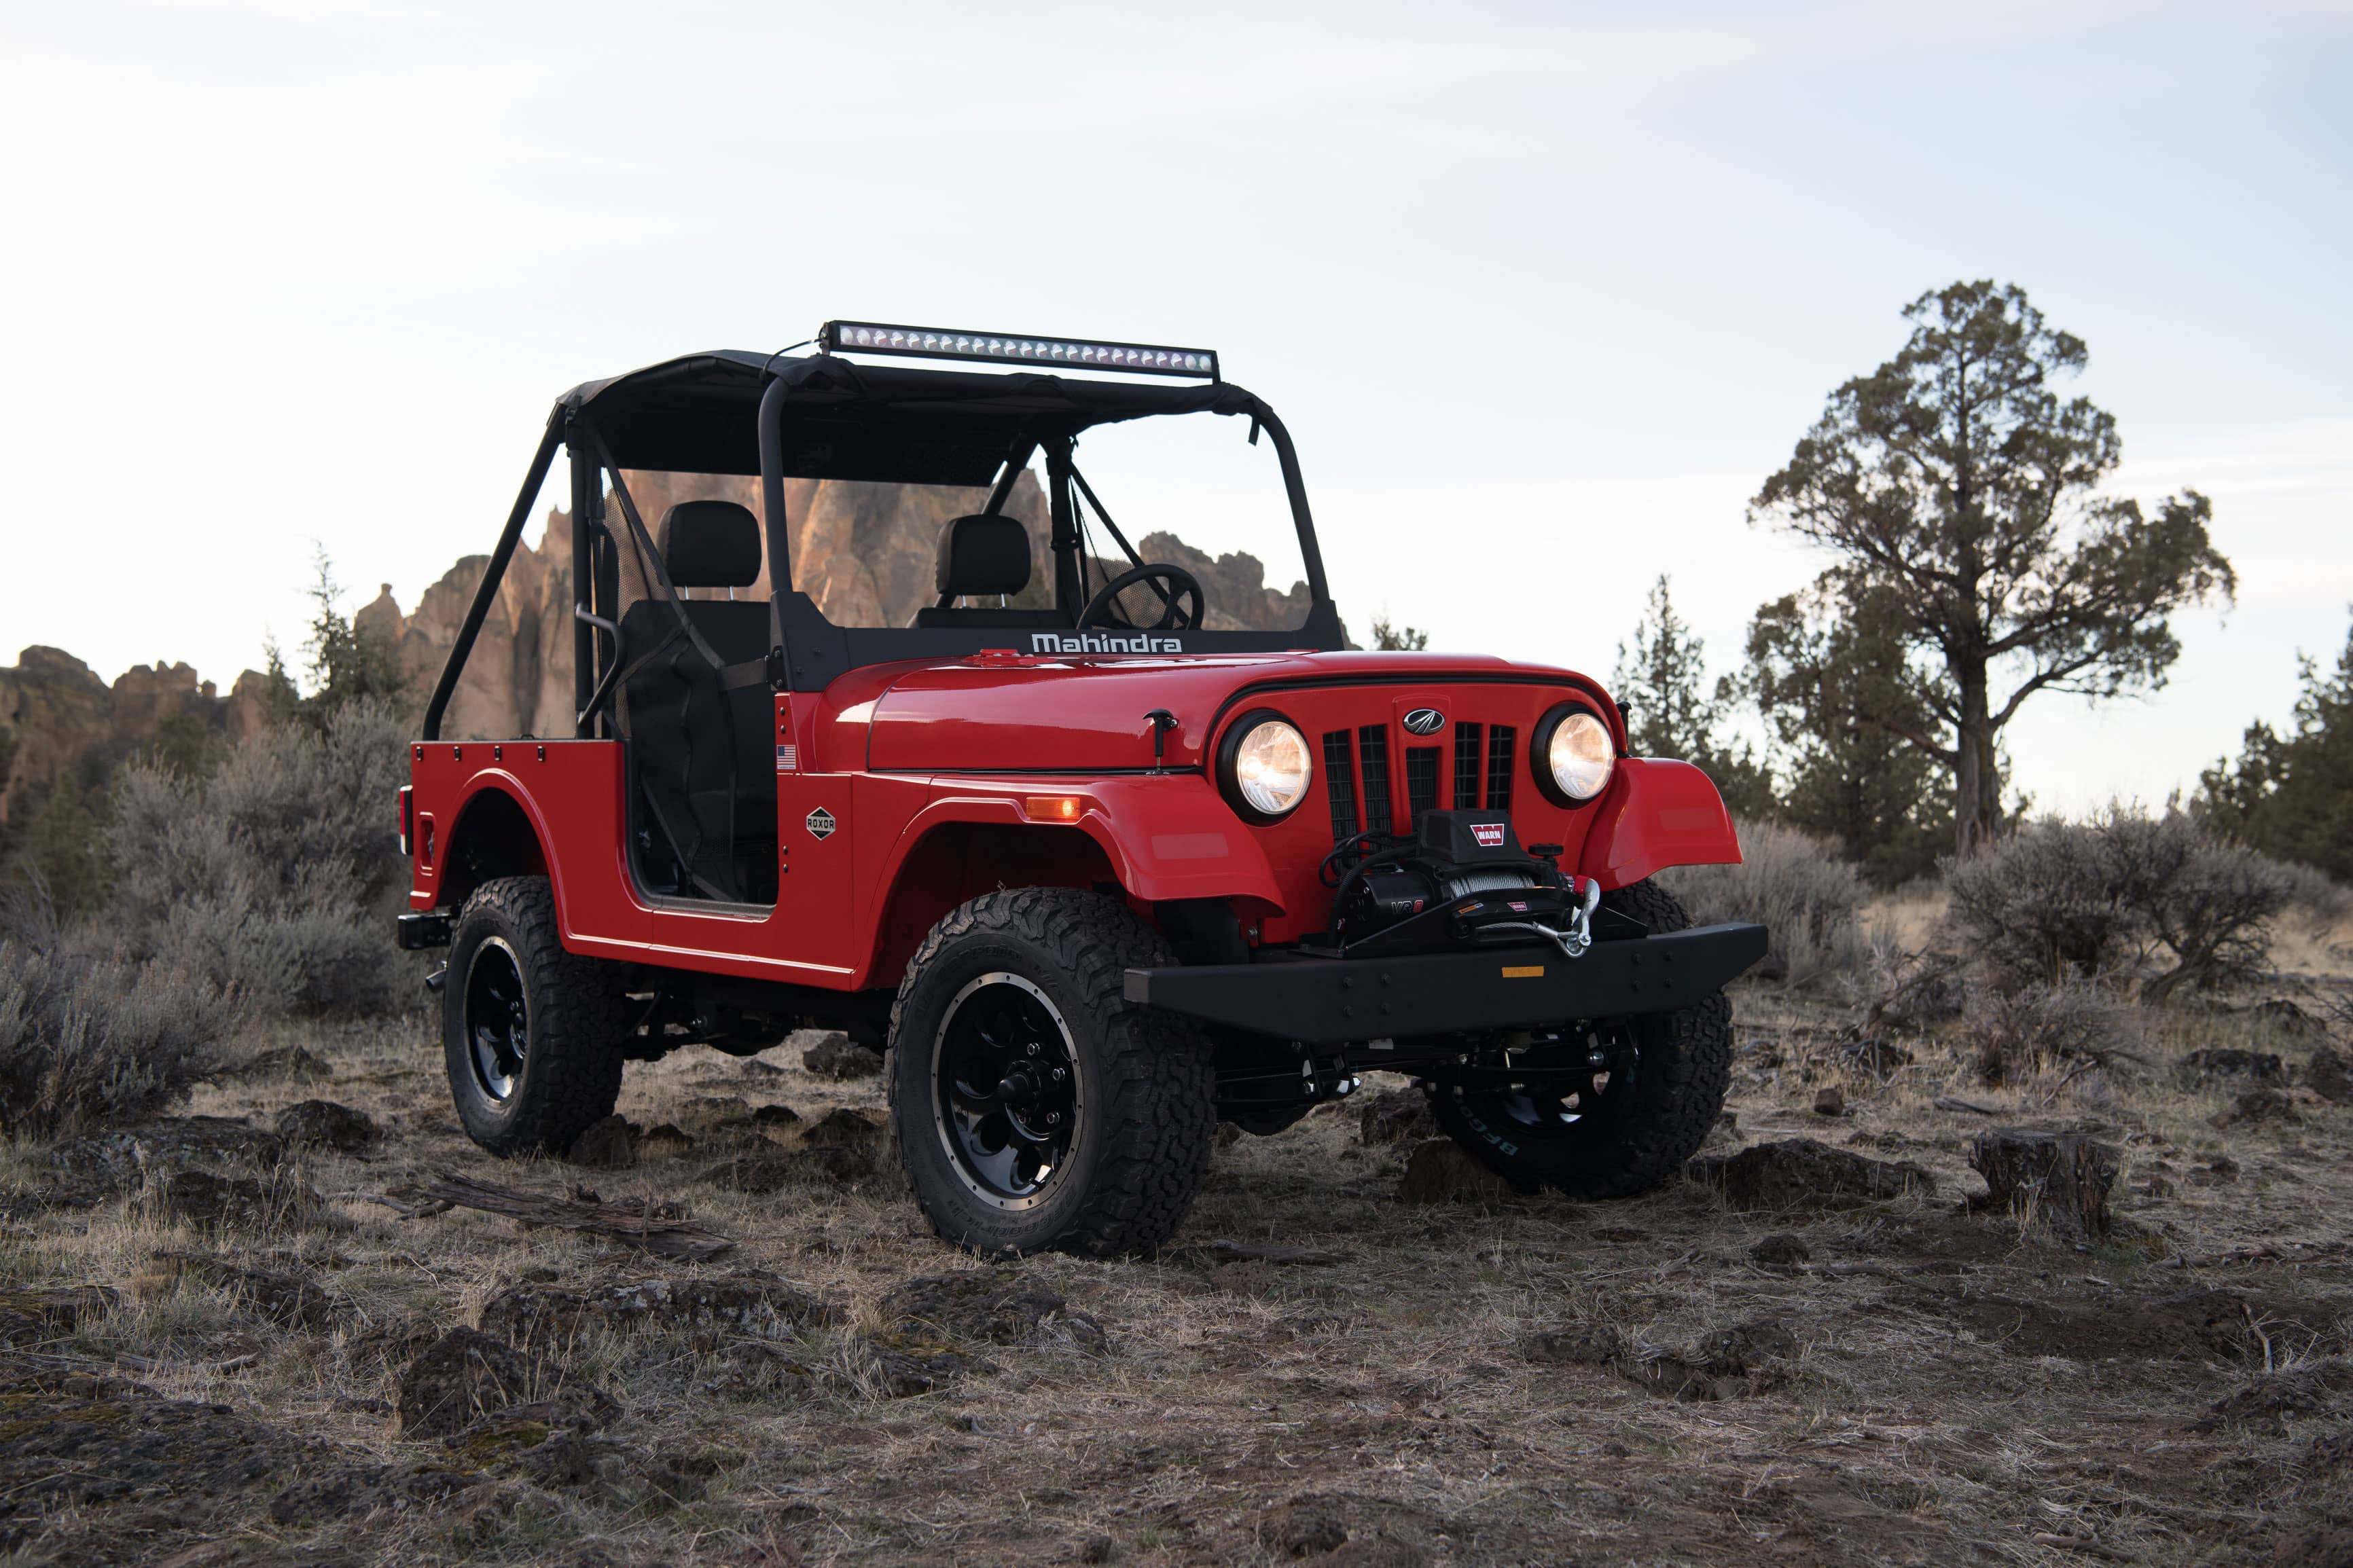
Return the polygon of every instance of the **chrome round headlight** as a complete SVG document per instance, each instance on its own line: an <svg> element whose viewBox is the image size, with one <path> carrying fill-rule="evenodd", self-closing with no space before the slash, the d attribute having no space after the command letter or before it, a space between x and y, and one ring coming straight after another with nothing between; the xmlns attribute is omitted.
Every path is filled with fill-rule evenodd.
<svg viewBox="0 0 2353 1568"><path fill-rule="evenodd" d="M1306 737L1282 715L1263 710L1243 715L1228 731L1219 756L1219 783L1228 799L1246 819L1266 824L1287 816L1305 799L1314 775L1312 753Z"/></svg>
<svg viewBox="0 0 2353 1568"><path fill-rule="evenodd" d="M1543 793L1556 804L1571 806L1594 799L1607 786L1615 764L1614 746L1609 730L1598 716L1582 706L1565 704L1548 712L1537 726L1532 757L1536 781Z"/></svg>

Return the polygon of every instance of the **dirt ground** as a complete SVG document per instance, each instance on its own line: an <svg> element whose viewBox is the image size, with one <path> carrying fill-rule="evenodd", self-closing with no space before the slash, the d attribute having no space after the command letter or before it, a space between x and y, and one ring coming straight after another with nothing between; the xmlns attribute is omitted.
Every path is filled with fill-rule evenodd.
<svg viewBox="0 0 2353 1568"><path fill-rule="evenodd" d="M2352 1110L2299 1084L2313 1026L2247 999L2144 1022L2147 1068L2048 1073L1988 1089L1942 1035L1882 1073L1839 1044L1848 1005L1757 986L1739 994L1733 1114L1711 1154L1794 1137L1933 1172L1936 1189L1840 1212L1742 1214L1696 1183L1610 1205L1507 1194L1409 1205L1398 1194L1411 1141L1366 1145L1356 1102L1225 1147L1178 1242L1155 1260L977 1263L932 1238L891 1159L835 1109L879 1110L881 1080L819 1078L799 1065L807 1036L749 1062L695 1048L628 1072L621 1110L646 1132L628 1169L491 1161L459 1136L424 1025L276 1029L241 1043L261 1064L201 1089L185 1112L273 1128L285 1107L318 1098L364 1111L378 1133L355 1148L220 1154L208 1167L254 1188L173 1187L161 1144L132 1154L131 1175L60 1173L49 1149L9 1151L0 1196L0 1541L11 1563L2353 1563L2353 1404ZM1990 1125L2088 1130L2120 1152L2117 1237L2086 1248L2005 1214L1969 1213L1968 1140ZM703 1263L651 1257L606 1237L429 1202L423 1184L445 1172L551 1197L586 1186L607 1214L641 1200L735 1243ZM2289 1081L2230 1126L2249 1080L2176 1069L2187 1050L2224 1045L2280 1054ZM1844 1114L1812 1109L1835 1086Z"/></svg>

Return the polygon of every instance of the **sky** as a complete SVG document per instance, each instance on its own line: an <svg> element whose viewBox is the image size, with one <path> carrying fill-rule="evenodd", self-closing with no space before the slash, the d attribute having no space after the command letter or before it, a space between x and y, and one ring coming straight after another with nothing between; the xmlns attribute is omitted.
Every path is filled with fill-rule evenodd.
<svg viewBox="0 0 2353 1568"><path fill-rule="evenodd" d="M2214 498L2214 539L2240 572L2236 605L2179 616L2183 656L2165 690L2126 703L2038 697L2009 732L2015 785L2047 808L2165 796L2294 700L2298 650L2333 658L2353 603L2353 5L989 6L345 4L25 5L9 8L1 54L0 447L11 506L0 647L62 646L111 679L133 663L184 659L222 684L303 634L314 546L359 603L386 582L406 607L459 556L491 547L554 397L570 385L702 347L783 348L832 317L1202 345L1282 413L1301 449L1335 596L1360 637L1376 610L1430 631L1433 644L1609 670L1662 572L1725 674L1757 605L1805 584L1822 562L1746 518L1746 502L1841 383L1896 352L1907 300L1959 278L2011 280L2092 351L2076 389L2116 415L2127 457L2116 486L2147 503L2190 485ZM1121 521L1171 518L1193 542L1289 558L1254 509L1150 463Z"/></svg>

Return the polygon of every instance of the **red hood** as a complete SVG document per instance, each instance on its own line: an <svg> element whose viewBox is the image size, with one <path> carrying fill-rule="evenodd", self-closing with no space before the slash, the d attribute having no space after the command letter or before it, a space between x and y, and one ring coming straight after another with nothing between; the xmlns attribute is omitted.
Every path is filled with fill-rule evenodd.
<svg viewBox="0 0 2353 1568"><path fill-rule="evenodd" d="M1249 689L1330 683L1406 689L1464 678L1485 681L1521 676L1550 683L1571 678L1597 691L1601 688L1563 670L1485 657L1430 654L1304 652L1266 655L1076 658L983 656L954 664L906 669L868 705L856 702L839 713L840 722L867 719L866 764L875 770L987 772L1127 770L1154 765L1152 710L1166 710L1177 721L1165 742L1165 766L1199 766L1219 718Z"/></svg>

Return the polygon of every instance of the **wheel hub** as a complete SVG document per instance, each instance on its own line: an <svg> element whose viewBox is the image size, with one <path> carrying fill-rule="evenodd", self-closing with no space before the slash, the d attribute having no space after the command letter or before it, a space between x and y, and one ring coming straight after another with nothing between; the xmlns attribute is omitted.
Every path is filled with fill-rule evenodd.
<svg viewBox="0 0 2353 1568"><path fill-rule="evenodd" d="M464 995L465 1026L470 1062L478 1087L492 1103L503 1103L512 1096L522 1075L529 1041L529 1005L516 954L501 938L489 937L476 949L469 966Z"/></svg>
<svg viewBox="0 0 2353 1568"><path fill-rule="evenodd" d="M1032 982L1008 972L991 972L965 984L948 1005L935 1040L934 1056L934 1125L956 1173L977 1196L1001 1208L1025 1209L1042 1200L1076 1143L1082 1110L1071 1035L1058 1009Z"/></svg>

